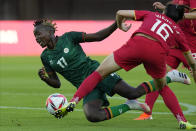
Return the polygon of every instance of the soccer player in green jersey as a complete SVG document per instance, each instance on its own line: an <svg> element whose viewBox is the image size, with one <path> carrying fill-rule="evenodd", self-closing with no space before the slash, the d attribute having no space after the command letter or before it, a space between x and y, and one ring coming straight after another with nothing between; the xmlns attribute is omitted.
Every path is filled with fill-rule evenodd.
<svg viewBox="0 0 196 131"><path fill-rule="evenodd" d="M55 36L56 24L53 24L52 21L46 20L38 20L34 22L34 33L37 43L43 48L45 48L41 55L41 60L45 68L40 69L38 73L40 78L49 85L54 88L60 88L61 84L59 79L56 73L61 74L64 78L70 82L77 88L78 88L85 78L91 74L99 66L98 62L87 57L79 43L88 42L100 41L106 38L114 32L117 28L117 23L115 22L108 27L95 33L87 34L83 32L68 32L60 36ZM134 88L130 86L121 79L117 74L113 73L106 78L97 85L95 89L86 96L83 100L83 107L85 115L88 120L92 122L97 122L110 119L119 115L129 110L140 110L145 112L149 112L149 108L146 104L140 103L133 99L140 97L141 91L139 88ZM109 101L107 100L106 95L112 96L116 93L125 98L130 99L125 103L117 106L109 107ZM171 82L171 80L168 76L168 82ZM144 91L142 94L146 92Z"/></svg>

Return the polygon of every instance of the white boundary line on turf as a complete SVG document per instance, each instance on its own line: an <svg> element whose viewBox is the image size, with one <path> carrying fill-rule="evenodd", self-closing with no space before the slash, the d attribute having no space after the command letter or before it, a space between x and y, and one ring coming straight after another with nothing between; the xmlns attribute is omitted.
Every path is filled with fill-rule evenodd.
<svg viewBox="0 0 196 131"><path fill-rule="evenodd" d="M0 109L10 109L25 110L45 110L46 112L46 109L44 108L40 108L36 107L38 108L34 107L21 107L7 106L0 106ZM153 112L153 114L156 114L167 115L172 113L166 112ZM140 112L133 111L135 112L128 111L130 112L126 112L129 113L133 113L131 114L138 113L142 113ZM84 111L81 109L75 109L75 111L82 112ZM196 114L186 113L186 115L189 115L196 116Z"/></svg>
<svg viewBox="0 0 196 131"><path fill-rule="evenodd" d="M0 96L3 95L18 95L31 96L29 95L38 96L49 96L48 93L14 93L6 92L2 92L1 91ZM188 109L185 111L183 111L184 114L189 115L196 115L196 114L191 114L196 112L196 105L189 104L180 102L180 105L184 106ZM28 107L24 107L8 106L0 106L0 109L21 109L28 110L26 109L33 110L45 110L44 108ZM115 99L122 100L126 101L126 99L122 97L112 96L114 97L108 97L108 99ZM170 114L172 113L166 112L153 112L153 114ZM63 95L67 96L73 96L73 94L69 93ZM155 102L162 103L163 103L163 100L158 100ZM76 111L84 111L81 109L76 109ZM129 112L132 113L142 113L140 112ZM137 99L140 101L145 101L142 99Z"/></svg>

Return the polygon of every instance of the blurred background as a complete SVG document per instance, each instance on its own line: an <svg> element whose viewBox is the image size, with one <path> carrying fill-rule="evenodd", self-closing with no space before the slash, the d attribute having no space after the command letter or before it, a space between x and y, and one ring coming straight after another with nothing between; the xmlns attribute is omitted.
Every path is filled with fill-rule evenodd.
<svg viewBox="0 0 196 131"><path fill-rule="evenodd" d="M152 6L155 1L159 1L165 4L169 0L0 0L0 131L65 131L114 131L118 130L123 131L128 131L132 130L139 131L179 131L177 122L165 105L160 96L158 101L155 105L153 111L153 121L133 121L134 118L138 117L140 112L134 112L132 111L115 119L105 122L93 124L89 123L85 118L82 108L82 101L74 112L70 114L64 119L58 120L48 113L45 108L45 101L50 94L57 92L63 94L70 100L76 90L72 84L59 75L62 87L58 90L50 87L48 85L41 81L38 75L38 70L43 66L39 56L43 50L36 42L33 33L34 28L33 23L35 19L42 18L46 18L53 19L57 24L57 30L56 35L61 35L66 32L71 31L81 31L89 33L93 33L109 26L114 22L116 11L120 9L127 9L148 10L155 11ZM141 22L127 21L133 25L128 32L124 32L118 29L110 36L104 40L99 42L81 43L82 46L87 55L100 62L109 54L126 42L134 31L141 25ZM195 84L190 85L184 85L176 83L171 84L172 89L176 94L187 118L191 123L196 124L196 102L195 98L196 88ZM136 87L141 82L151 79L146 73L142 65L126 73L123 69L117 73L129 84ZM117 95L111 98L110 97L111 106L121 104L126 101ZM144 101L144 96L138 100ZM181 71L185 71L185 69L180 68Z"/></svg>
<svg viewBox="0 0 196 131"><path fill-rule="evenodd" d="M61 35L66 32L71 31L80 31L88 33L93 33L107 27L112 24L115 18L115 14L117 10L124 9L148 10L155 11L152 6L153 3L157 1L157 0L0 0L0 56L36 56L41 54L42 50L36 42L33 33L33 20L42 18L46 18L54 20L57 24L58 30L55 35ZM141 22L131 21L132 27L128 33L125 33L117 29L112 35L103 41L93 44L81 44L87 55L108 55L127 41L130 37L133 32L140 26ZM168 2L168 0L158 0L161 2L164 4Z"/></svg>
<svg viewBox="0 0 196 131"><path fill-rule="evenodd" d="M117 10L122 9L140 9L153 10L152 5L153 2L158 1L156 0L0 0L0 19L3 20L29 20L46 17L47 18L52 18L58 20L110 20L114 19L114 15ZM165 3L169 1L167 0L158 0L159 1L163 3Z"/></svg>

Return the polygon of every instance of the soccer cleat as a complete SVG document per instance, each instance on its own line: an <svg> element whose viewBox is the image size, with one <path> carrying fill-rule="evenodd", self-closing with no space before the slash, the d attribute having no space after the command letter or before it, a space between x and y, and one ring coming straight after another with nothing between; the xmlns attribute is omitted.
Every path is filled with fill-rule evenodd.
<svg viewBox="0 0 196 131"><path fill-rule="evenodd" d="M187 121L188 122L180 121L179 124L180 129L196 129L196 125L193 125L191 124Z"/></svg>
<svg viewBox="0 0 196 131"><path fill-rule="evenodd" d="M66 111L69 112L73 112L75 107L76 107L76 102L69 102L66 108Z"/></svg>
<svg viewBox="0 0 196 131"><path fill-rule="evenodd" d="M130 110L138 110L142 111L146 113L150 112L150 110L149 106L145 103L141 103L136 100L126 100L128 101L124 104L127 104L129 106Z"/></svg>
<svg viewBox="0 0 196 131"><path fill-rule="evenodd" d="M141 114L138 118L133 119L136 120L152 120L152 118L153 120L152 115L149 115L145 113Z"/></svg>
<svg viewBox="0 0 196 131"><path fill-rule="evenodd" d="M63 118L68 112L73 112L74 108L76 107L76 103L74 102L69 102L66 106L59 109L55 112L54 116L59 119Z"/></svg>
<svg viewBox="0 0 196 131"><path fill-rule="evenodd" d="M171 71L167 73L167 75L171 80L173 82L178 82L189 85L191 84L191 80L190 79L185 73L179 72L180 71L173 69L175 70L171 70Z"/></svg>
<svg viewBox="0 0 196 131"><path fill-rule="evenodd" d="M68 114L68 111L67 113L66 108L62 108L58 109L55 113L54 116L59 119L63 118L64 116Z"/></svg>

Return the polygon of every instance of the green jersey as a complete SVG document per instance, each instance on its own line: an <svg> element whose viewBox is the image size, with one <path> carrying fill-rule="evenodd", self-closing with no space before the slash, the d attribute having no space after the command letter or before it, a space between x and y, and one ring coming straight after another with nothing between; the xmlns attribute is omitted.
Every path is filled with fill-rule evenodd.
<svg viewBox="0 0 196 131"><path fill-rule="evenodd" d="M99 66L98 62L87 57L79 43L84 41L83 39L84 33L82 32L68 32L59 37L55 47L54 49L49 49L47 48L42 52L41 57L42 62L47 72L51 72L53 71L57 72L70 82L75 86L78 88L85 78L89 75Z"/></svg>

